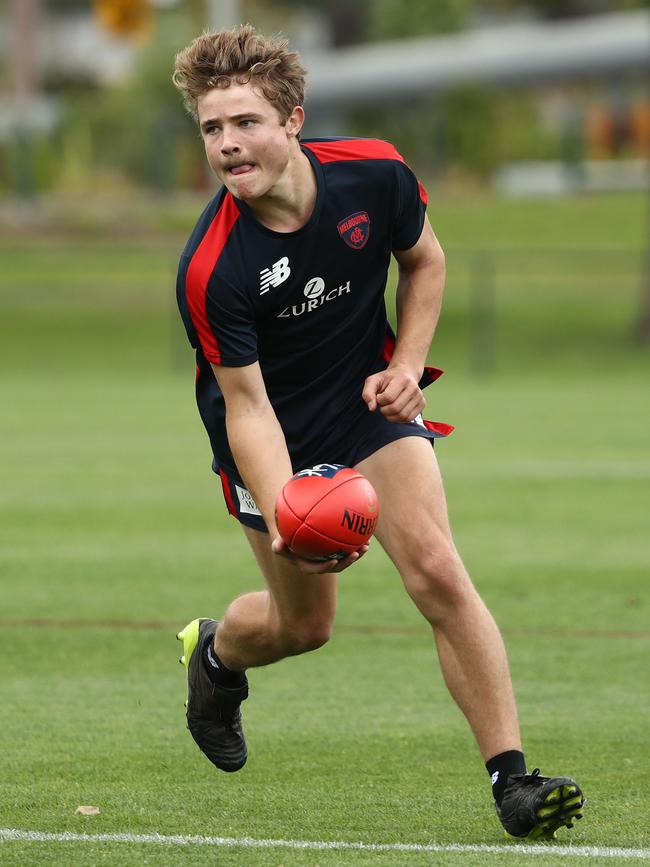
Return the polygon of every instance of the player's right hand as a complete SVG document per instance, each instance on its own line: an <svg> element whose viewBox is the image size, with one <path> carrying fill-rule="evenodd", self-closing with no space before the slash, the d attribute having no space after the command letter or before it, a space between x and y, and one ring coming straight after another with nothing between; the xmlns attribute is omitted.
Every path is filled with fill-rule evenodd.
<svg viewBox="0 0 650 867"><path fill-rule="evenodd" d="M363 545L359 550L350 554L342 559L333 559L326 561L319 561L307 559L299 556L292 552L286 542L278 535L273 539L271 547L274 553L291 561L303 572L307 574L324 574L341 572L361 558L369 548L368 544Z"/></svg>

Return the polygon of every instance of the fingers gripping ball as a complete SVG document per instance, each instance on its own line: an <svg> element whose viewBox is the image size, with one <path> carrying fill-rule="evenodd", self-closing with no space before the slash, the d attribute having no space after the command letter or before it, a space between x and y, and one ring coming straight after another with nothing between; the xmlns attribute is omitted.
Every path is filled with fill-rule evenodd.
<svg viewBox="0 0 650 867"><path fill-rule="evenodd" d="M340 559L357 550L370 539L376 528L379 510L376 492L368 479L354 469L335 464L319 464L296 474L285 484L276 501L276 522L280 535L294 553L304 558L316 560Z"/></svg>

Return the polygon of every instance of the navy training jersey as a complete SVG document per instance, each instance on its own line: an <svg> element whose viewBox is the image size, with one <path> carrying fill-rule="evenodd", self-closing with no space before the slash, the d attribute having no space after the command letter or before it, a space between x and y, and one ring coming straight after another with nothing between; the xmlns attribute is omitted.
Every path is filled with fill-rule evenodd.
<svg viewBox="0 0 650 867"><path fill-rule="evenodd" d="M181 256L177 285L178 304L189 339L196 351L197 369L196 393L199 410L209 436L217 464L228 470L236 469L225 430L225 403L210 365L243 366L259 361L268 396L283 429L294 471L329 459L324 450L368 409L361 396L365 377L386 367L395 341L387 321L384 297L391 250L408 250L418 241L426 216L426 192L394 147L385 141L335 138L304 140L300 145L316 176L317 194L314 210L306 224L294 232L276 232L259 223L246 204L223 187L202 214ZM428 367L420 386L430 383L441 372Z"/></svg>

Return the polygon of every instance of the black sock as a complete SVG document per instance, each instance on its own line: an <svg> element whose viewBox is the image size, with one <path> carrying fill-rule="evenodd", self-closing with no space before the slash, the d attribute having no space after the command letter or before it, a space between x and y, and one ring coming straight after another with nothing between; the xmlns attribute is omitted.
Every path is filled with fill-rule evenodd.
<svg viewBox="0 0 650 867"><path fill-rule="evenodd" d="M218 656L210 639L205 644L203 650L203 663L210 679L214 684L223 686L229 688L235 688L243 684L244 680L244 675L243 671L234 671L226 667Z"/></svg>
<svg viewBox="0 0 650 867"><path fill-rule="evenodd" d="M522 774L526 773L526 768L524 756L522 752L515 750L511 750L499 754L490 759L486 764L486 768L491 778L493 795L498 806L500 806L507 782L508 776L514 774Z"/></svg>

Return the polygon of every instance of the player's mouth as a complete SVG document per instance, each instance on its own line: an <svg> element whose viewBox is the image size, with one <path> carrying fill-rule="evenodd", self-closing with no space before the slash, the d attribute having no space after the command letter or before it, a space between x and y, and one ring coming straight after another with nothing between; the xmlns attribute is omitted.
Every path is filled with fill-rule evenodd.
<svg viewBox="0 0 650 867"><path fill-rule="evenodd" d="M242 164L228 167L227 171L229 175L235 176L239 176L247 174L254 170L254 165L249 163Z"/></svg>

